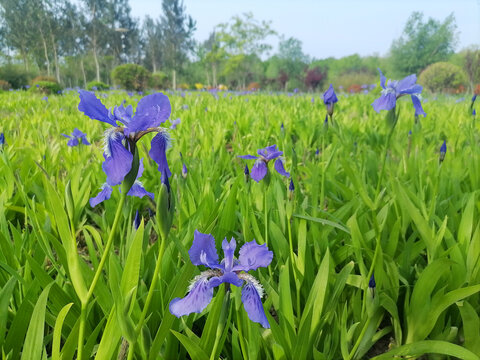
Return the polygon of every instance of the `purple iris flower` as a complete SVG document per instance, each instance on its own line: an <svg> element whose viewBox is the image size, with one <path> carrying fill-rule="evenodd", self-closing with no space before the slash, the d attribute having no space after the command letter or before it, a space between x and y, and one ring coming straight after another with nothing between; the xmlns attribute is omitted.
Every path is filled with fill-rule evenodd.
<svg viewBox="0 0 480 360"><path fill-rule="evenodd" d="M418 95L422 92L422 86L415 83L417 79L415 74L410 75L399 81L389 79L386 85L386 78L379 68L380 77L380 83L383 88L381 97L375 100L372 104L374 110L378 113L382 110L391 110L395 108L397 99L406 95L411 95L412 102L414 106L416 116L420 115L427 116L423 109Z"/></svg>
<svg viewBox="0 0 480 360"><path fill-rule="evenodd" d="M139 227L141 222L141 217L140 217L138 209L137 208L136 213L134 219L134 227L136 231Z"/></svg>
<svg viewBox="0 0 480 360"><path fill-rule="evenodd" d="M79 90L80 98L78 109L91 118L111 125L112 127L106 130L104 135L104 156L105 160L102 167L107 176L106 186L102 186L102 191L94 198L90 199L90 204L97 204L109 198L111 194L111 186L120 185L130 171L137 171L136 180L128 191L127 195L143 197L148 194L153 200L153 194L146 191L138 180L143 170L144 165L140 164L138 170L131 168L134 164L134 157L139 155L136 149L136 142L144 135L151 132L157 132L151 143L150 156L158 165L158 169L162 175L162 181L171 176L166 157L166 150L169 145L169 135L167 131L159 126L169 118L171 111L171 106L168 97L160 92L143 97L139 102L134 115L132 105L125 107L123 103L109 111L93 93L83 90Z"/></svg>
<svg viewBox="0 0 480 360"><path fill-rule="evenodd" d="M194 266L203 265L210 268L194 278L187 294L184 298L175 298L170 302L169 309L172 314L179 317L193 313L201 313L207 306L213 298L213 288L218 286L222 283L232 284L238 287L243 285L241 299L248 316L251 321L259 323L265 328L269 328L270 326L265 314L261 300L263 293L263 288L256 278L249 274L248 271L268 266L273 258L273 253L264 245L257 244L255 240L244 244L240 249L238 259L234 259L234 252L237 244L233 237L229 243L226 238L221 242L225 257L220 263L216 249L214 236L195 230L193 243L189 251L190 260Z"/></svg>
<svg viewBox="0 0 480 360"><path fill-rule="evenodd" d="M62 134L62 136L63 136L69 139L67 143L68 146L72 147L77 146L81 143L85 145L91 145L86 138L86 134L82 132L77 128L75 128L71 135Z"/></svg>
<svg viewBox="0 0 480 360"><path fill-rule="evenodd" d="M376 287L375 276L374 278L374 274L373 272L371 276L368 284L369 288L370 288L374 289Z"/></svg>
<svg viewBox="0 0 480 360"><path fill-rule="evenodd" d="M265 148L257 150L257 154L261 156L249 155L242 155L237 157L245 159L257 159L254 165L251 170L251 176L257 183L261 180L267 175L268 169L268 164L271 160L276 159L274 165L275 170L281 175L288 177L290 177L290 173L285 170L283 160L279 158L284 152L277 150L276 145L272 145Z"/></svg>
<svg viewBox="0 0 480 360"><path fill-rule="evenodd" d="M330 116L333 114L334 106L335 103L339 101L334 91L333 85L331 83L328 89L327 89L323 95L324 103L327 107L327 111Z"/></svg>
<svg viewBox="0 0 480 360"><path fill-rule="evenodd" d="M2 147L5 143L5 138L4 133L0 133L0 144Z"/></svg>
<svg viewBox="0 0 480 360"><path fill-rule="evenodd" d="M444 159L446 154L447 150L446 140L444 140L444 141L440 148L440 159L439 157L440 163L443 162Z"/></svg>
<svg viewBox="0 0 480 360"><path fill-rule="evenodd" d="M472 114L474 116L476 116L476 111L477 110L473 109Z"/></svg>
<svg viewBox="0 0 480 360"><path fill-rule="evenodd" d="M176 129L177 125L179 125L181 122L180 118L178 118L176 119L172 121L171 120L171 124L170 129Z"/></svg>
<svg viewBox="0 0 480 360"><path fill-rule="evenodd" d="M185 178L187 177L188 171L186 166L184 162L183 164L182 167L182 177Z"/></svg>

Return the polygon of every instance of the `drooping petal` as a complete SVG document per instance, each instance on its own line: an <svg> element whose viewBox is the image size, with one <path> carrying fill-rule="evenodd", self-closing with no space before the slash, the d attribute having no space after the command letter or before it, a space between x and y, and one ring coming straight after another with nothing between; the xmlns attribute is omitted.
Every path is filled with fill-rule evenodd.
<svg viewBox="0 0 480 360"><path fill-rule="evenodd" d="M125 133L127 136L131 133L146 130L149 128L157 127L168 119L171 113L171 106L169 98L162 93L156 93L143 97L139 102L135 114L129 124L125 129Z"/></svg>
<svg viewBox="0 0 480 360"><path fill-rule="evenodd" d="M423 115L425 118L426 114L422 107L420 99L417 96L413 95L411 97L413 105L415 109L415 116Z"/></svg>
<svg viewBox="0 0 480 360"><path fill-rule="evenodd" d="M378 69L380 76L380 83L382 88L385 89L386 78L380 69L379 67Z"/></svg>
<svg viewBox="0 0 480 360"><path fill-rule="evenodd" d="M262 302L261 301L261 294L258 290L256 286L251 282L247 282L242 290L242 294L241 299L243 303L245 311L246 311L248 316L251 321L259 323L265 328L270 328L270 326L264 311Z"/></svg>
<svg viewBox="0 0 480 360"><path fill-rule="evenodd" d="M151 148L149 152L150 157L158 164L158 169L162 174L164 176L171 177L171 172L168 165L166 154L166 150L169 145L169 137L167 132L162 131L157 134L151 141Z"/></svg>
<svg viewBox="0 0 480 360"><path fill-rule="evenodd" d="M100 203L110 198L113 190L109 185L105 184L104 185L101 191L96 197L90 198L89 202L91 207L94 207Z"/></svg>
<svg viewBox="0 0 480 360"><path fill-rule="evenodd" d="M401 80L396 84L396 89L397 93L402 93L405 91L407 91L412 88L415 84L417 79L416 74L412 74L408 76L407 76Z"/></svg>
<svg viewBox="0 0 480 360"><path fill-rule="evenodd" d="M227 239L227 238L224 239L222 243L222 248L224 252L224 260L222 261L226 272L230 272L231 271L233 266L234 252L236 248L236 242L234 238L232 237L230 244Z"/></svg>
<svg viewBox="0 0 480 360"><path fill-rule="evenodd" d="M249 160L253 159L257 159L259 157L252 155L239 155L241 156L237 156L240 158Z"/></svg>
<svg viewBox="0 0 480 360"><path fill-rule="evenodd" d="M200 275L194 279L193 285L188 294L183 298L176 298L171 301L169 307L170 312L177 317L179 317L193 313L201 313L209 304L213 296L213 288L209 284L208 276Z"/></svg>
<svg viewBox="0 0 480 360"><path fill-rule="evenodd" d="M252 168L250 177L257 182L258 182L263 179L266 175L268 170L266 162L262 159L258 159Z"/></svg>
<svg viewBox="0 0 480 360"><path fill-rule="evenodd" d="M133 196L137 197L142 198L145 196L149 196L153 201L154 199L154 194L147 191L145 189L141 183L142 182L137 181L136 180L130 189L127 194L129 196Z"/></svg>
<svg viewBox="0 0 480 360"><path fill-rule="evenodd" d="M71 138L67 143L67 145L71 147L78 146L79 144L78 139L75 137Z"/></svg>
<svg viewBox="0 0 480 360"><path fill-rule="evenodd" d="M381 96L372 103L374 110L378 113L382 110L389 110L393 109L396 105L396 97L394 93L388 93L386 94Z"/></svg>
<svg viewBox="0 0 480 360"><path fill-rule="evenodd" d="M125 100L124 100L120 106L115 106L113 110L113 114L116 120L118 120L124 124L124 125L128 125L131 120L133 113L133 109L132 105L130 105L125 108L124 106Z"/></svg>
<svg viewBox="0 0 480 360"><path fill-rule="evenodd" d="M194 239L191 247L188 252L193 265L204 265L209 267L218 264L218 256L215 245L215 241L214 237L210 234L205 234L201 233L197 230L195 230L194 235Z"/></svg>
<svg viewBox="0 0 480 360"><path fill-rule="evenodd" d="M62 133L61 135L67 138L71 139L72 137L69 135L64 134Z"/></svg>
<svg viewBox="0 0 480 360"><path fill-rule="evenodd" d="M245 243L241 248L239 254L239 263L233 267L233 271L244 271L255 270L261 267L267 267L271 262L273 258L273 252L269 250L265 244L261 245L257 244L255 240Z"/></svg>
<svg viewBox="0 0 480 360"><path fill-rule="evenodd" d="M86 138L86 135L84 135L80 137L81 141L84 145L91 145Z"/></svg>
<svg viewBox="0 0 480 360"><path fill-rule="evenodd" d="M277 159L274 164L274 167L277 172L282 175L286 177L290 177L290 173L285 170L284 168L284 164L282 160L281 159Z"/></svg>
<svg viewBox="0 0 480 360"><path fill-rule="evenodd" d="M109 117L109 113L107 109L95 95L94 93L87 91L83 90L79 90L80 102L78 106L79 110L92 119L98 120L109 124L116 127L116 122Z"/></svg>
<svg viewBox="0 0 480 360"><path fill-rule="evenodd" d="M125 147L122 142L124 138L123 134L119 132L108 132L107 130L105 142L105 154L104 152L105 161L103 162L102 167L107 176L107 184L111 186L120 184L131 169L132 165L133 155Z"/></svg>

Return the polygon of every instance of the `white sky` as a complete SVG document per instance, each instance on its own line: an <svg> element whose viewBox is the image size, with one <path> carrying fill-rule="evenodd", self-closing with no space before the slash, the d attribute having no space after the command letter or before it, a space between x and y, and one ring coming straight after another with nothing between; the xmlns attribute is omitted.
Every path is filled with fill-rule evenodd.
<svg viewBox="0 0 480 360"><path fill-rule="evenodd" d="M361 55L370 55L374 54L385 55L389 50L392 40L400 36L407 19L414 10L424 12L425 18L432 17L443 21L450 13L454 13L459 32L459 42L457 50L475 44L480 44L480 0L347 0L232 0L183 0L187 11L197 22L196 40L204 41L216 25L229 20L232 16L246 12L252 12L257 20L271 21L272 28L287 37L292 36L302 41L304 52L316 58L340 57L357 53ZM161 12L161 0L130 0L133 16L142 18L147 14L157 19ZM272 38L272 46L277 42Z"/></svg>

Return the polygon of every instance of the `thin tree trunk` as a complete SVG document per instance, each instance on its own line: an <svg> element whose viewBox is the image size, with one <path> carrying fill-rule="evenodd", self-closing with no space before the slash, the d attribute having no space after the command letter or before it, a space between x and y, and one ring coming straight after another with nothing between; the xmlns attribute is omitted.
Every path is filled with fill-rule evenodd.
<svg viewBox="0 0 480 360"><path fill-rule="evenodd" d="M176 70L172 70L172 81L173 89L175 92L176 88Z"/></svg>
<svg viewBox="0 0 480 360"><path fill-rule="evenodd" d="M51 38L54 56L54 62L56 79L59 84L60 82L60 70L58 60L58 56L56 44L53 34L52 34Z"/></svg>
<svg viewBox="0 0 480 360"><path fill-rule="evenodd" d="M93 54L96 70L96 81L100 82L100 71L98 59L96 49L96 42L94 42L93 50Z"/></svg>
<svg viewBox="0 0 480 360"><path fill-rule="evenodd" d="M212 78L213 86L216 87L217 87L216 69L216 64L212 64Z"/></svg>
<svg viewBox="0 0 480 360"><path fill-rule="evenodd" d="M50 63L48 57L47 45L45 39L43 35L43 32L41 32L41 36L44 49L44 53L47 67L47 75L50 76Z"/></svg>
<svg viewBox="0 0 480 360"><path fill-rule="evenodd" d="M87 85L87 83L85 71L83 59L82 57L80 60L81 69L83 77L84 88L86 89Z"/></svg>

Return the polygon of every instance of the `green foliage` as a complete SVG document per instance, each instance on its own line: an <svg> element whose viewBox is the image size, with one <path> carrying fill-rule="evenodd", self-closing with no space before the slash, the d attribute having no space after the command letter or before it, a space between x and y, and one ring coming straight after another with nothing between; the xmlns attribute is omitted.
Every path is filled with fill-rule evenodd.
<svg viewBox="0 0 480 360"><path fill-rule="evenodd" d="M0 152L0 346L7 359L34 358L70 359L75 357L82 313L85 318L83 360L93 355L100 359L124 358L130 347L132 359L342 359L389 359L396 356L437 356L477 360L480 304L480 223L478 184L480 180L479 128L450 95L423 104L428 116L415 126L411 99L397 101L399 120L388 147L384 147L389 130L371 106L374 94L339 96L332 125L323 126L326 111L318 93L312 95L270 95L260 92L243 96L214 97L207 93L171 95L172 118L181 117L182 122L172 133L175 139L167 155L172 172L170 193L176 205L167 241L160 242L164 218L159 210L166 194L154 163L148 163L148 147L137 146L145 166L142 181L146 189L155 193L155 199L129 197L124 204L118 188L113 189L112 198L92 209L87 203L106 180L102 168L103 133L108 125L90 119L79 112L77 92L49 98L48 104L26 92L1 92L2 128L8 143ZM242 305L240 288L219 288L205 311L178 319L168 311L171 299L185 296L190 280L205 268L191 265L188 253L195 229L214 234L221 252L220 239L235 237L238 247L255 238L275 252L271 265L251 273L261 281L265 294L262 301L271 328L267 330L250 321ZM244 167L254 162L236 157L274 143L284 152L286 170L290 171L296 191L288 192L288 180L275 172L269 163L270 183L245 182ZM87 133L92 146L69 148L60 133L70 133L75 126ZM82 303L105 254L109 254L87 308L82 312ZM126 94L112 91L103 101L108 109L121 103ZM438 163L438 149L447 133L448 151L443 162ZM137 209L143 219L137 231L132 224ZM367 288L370 274L375 273L376 291ZM189 167L186 179L181 176L182 160ZM136 106L139 96L127 98L127 105ZM115 226L111 251L105 246ZM118 221L112 226L119 205ZM384 167L384 175L380 180L379 169ZM150 293L150 306L144 311Z"/></svg>
<svg viewBox="0 0 480 360"><path fill-rule="evenodd" d="M414 73L418 73L429 65L438 62L447 60L453 52L457 42L457 36L455 19L453 14L449 15L443 22L430 18L425 23L422 12L413 12L405 25L403 33L401 37L393 42L391 48L391 53L393 69L397 71L399 76L408 75Z"/></svg>
<svg viewBox="0 0 480 360"><path fill-rule="evenodd" d="M8 89L12 88L10 83L4 80L0 80L0 90L5 91L10 90Z"/></svg>
<svg viewBox="0 0 480 360"><path fill-rule="evenodd" d="M62 91L62 87L56 82L50 81L41 81L43 80L32 83L32 84L29 90L29 92L33 92L40 93L48 95L54 94L58 94Z"/></svg>
<svg viewBox="0 0 480 360"><path fill-rule="evenodd" d="M374 75L369 72L346 72L339 76L334 79L334 83L336 88L342 85L346 92L353 85L367 85L376 84L378 81L378 75Z"/></svg>
<svg viewBox="0 0 480 360"><path fill-rule="evenodd" d="M467 83L467 77L464 71L458 66L445 62L438 62L427 67L419 76L418 83L422 85L431 92L454 92L458 91L459 87Z"/></svg>
<svg viewBox="0 0 480 360"><path fill-rule="evenodd" d="M106 84L102 82L96 81L92 81L87 84L87 90L93 90L102 91L107 90L110 88L109 85Z"/></svg>
<svg viewBox="0 0 480 360"><path fill-rule="evenodd" d="M141 65L131 64L125 64L116 67L111 74L112 79L115 85L119 85L123 88L127 90L131 90L140 91L145 89L150 79L151 75L149 71Z"/></svg>
<svg viewBox="0 0 480 360"><path fill-rule="evenodd" d="M8 64L0 68L0 79L5 81L11 84L11 86L15 89L21 88L29 84L32 77L33 77L31 73L25 70L25 68L20 65Z"/></svg>
<svg viewBox="0 0 480 360"><path fill-rule="evenodd" d="M148 86L154 89L166 89L168 86L168 77L166 73L162 72L156 72L151 75L151 76L149 80Z"/></svg>

